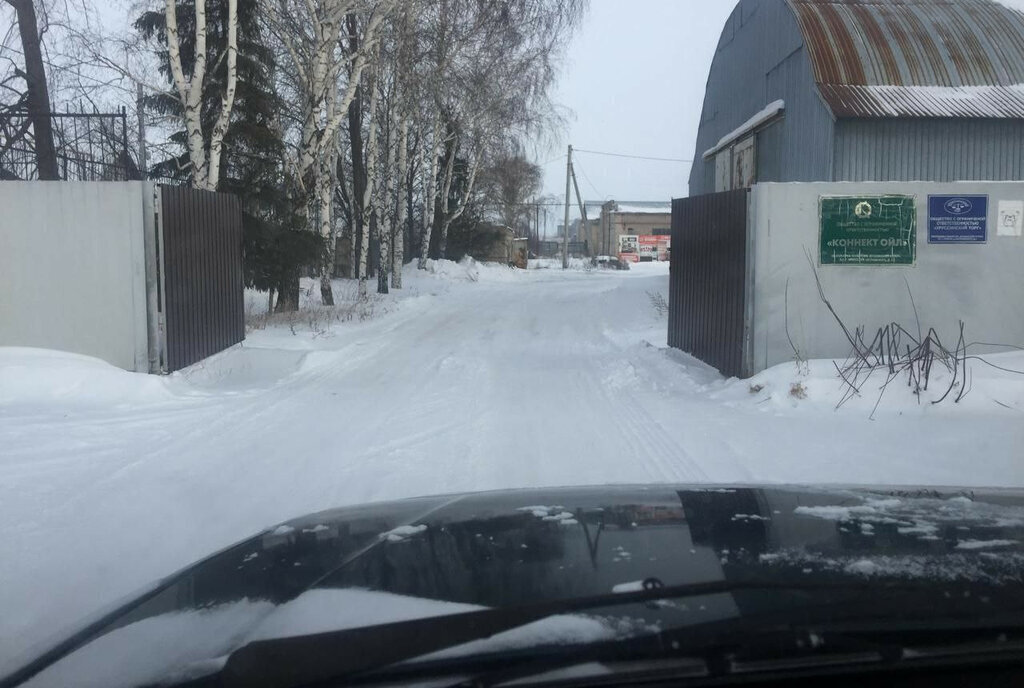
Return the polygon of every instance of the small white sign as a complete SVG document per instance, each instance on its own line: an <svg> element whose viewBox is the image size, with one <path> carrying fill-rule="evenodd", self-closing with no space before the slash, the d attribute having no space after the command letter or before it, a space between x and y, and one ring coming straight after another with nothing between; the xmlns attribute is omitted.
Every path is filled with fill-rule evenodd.
<svg viewBox="0 0 1024 688"><path fill-rule="evenodd" d="M1018 237L1022 236L1022 228L1024 228L1024 201L998 201L997 236L1013 236Z"/></svg>

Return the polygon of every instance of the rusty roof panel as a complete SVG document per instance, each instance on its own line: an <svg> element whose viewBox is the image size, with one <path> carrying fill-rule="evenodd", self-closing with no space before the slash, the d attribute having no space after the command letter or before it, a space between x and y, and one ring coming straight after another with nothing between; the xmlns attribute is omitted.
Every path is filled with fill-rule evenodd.
<svg viewBox="0 0 1024 688"><path fill-rule="evenodd" d="M1018 86L1024 83L1024 14L989 0L788 0L802 33L817 84L827 104L838 117L1024 117L1024 95Z"/></svg>
<svg viewBox="0 0 1024 688"><path fill-rule="evenodd" d="M819 88L827 105L838 118L886 117L982 118L1024 118L1024 86L1011 87L993 86L948 87L821 84Z"/></svg>

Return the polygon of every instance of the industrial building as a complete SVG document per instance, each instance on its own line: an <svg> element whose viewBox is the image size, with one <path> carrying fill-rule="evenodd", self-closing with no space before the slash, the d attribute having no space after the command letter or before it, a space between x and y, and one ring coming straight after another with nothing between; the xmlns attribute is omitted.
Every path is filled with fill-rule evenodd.
<svg viewBox="0 0 1024 688"><path fill-rule="evenodd" d="M585 244L589 256L616 256L635 262L641 260L666 260L671 226L671 204L666 202L634 201L610 201L600 202L587 202L587 228L581 232L582 220L576 220L571 226L570 237Z"/></svg>
<svg viewBox="0 0 1024 688"><path fill-rule="evenodd" d="M741 0L725 24L709 74L687 197L673 200L669 344L691 353L729 375L747 376L794 358L845 358L851 345L820 297L819 283L847 326L871 332L894 321L933 327L953 340L963 319L975 341L1024 345L1024 273L1024 14L993 0Z"/></svg>
<svg viewBox="0 0 1024 688"><path fill-rule="evenodd" d="M689 183L689 196L750 186L758 182L1014 180L1024 178L1024 14L991 0L741 0L725 25L710 71Z"/></svg>

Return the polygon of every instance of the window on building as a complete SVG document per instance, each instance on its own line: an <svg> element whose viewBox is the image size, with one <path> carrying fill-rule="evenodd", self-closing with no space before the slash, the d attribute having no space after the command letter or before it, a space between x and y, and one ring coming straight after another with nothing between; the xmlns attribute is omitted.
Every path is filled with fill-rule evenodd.
<svg viewBox="0 0 1024 688"><path fill-rule="evenodd" d="M656 227L652 229L652 235L661 236L667 236L671 234L670 228L660 228Z"/></svg>

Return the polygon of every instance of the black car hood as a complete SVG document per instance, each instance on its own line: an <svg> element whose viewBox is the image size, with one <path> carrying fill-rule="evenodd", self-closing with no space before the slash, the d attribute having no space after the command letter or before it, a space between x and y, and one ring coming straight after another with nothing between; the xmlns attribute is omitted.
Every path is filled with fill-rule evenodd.
<svg viewBox="0 0 1024 688"><path fill-rule="evenodd" d="M897 578L938 585L970 581L1024 602L1024 491L987 491L659 485L506 491L424 498L336 509L295 519L231 547L161 581L137 599L90 622L7 678L11 686L32 676L30 685L95 684L140 685L199 670L253 639L283 637L470 610L596 595L631 589L654 577L666 585L751 578L779 581ZM780 596L750 592L703 597L683 610L692 623L757 614L780 605ZM582 618L551 627L548 632L578 638L603 632ZM877 612L899 613L889 598Z"/></svg>

